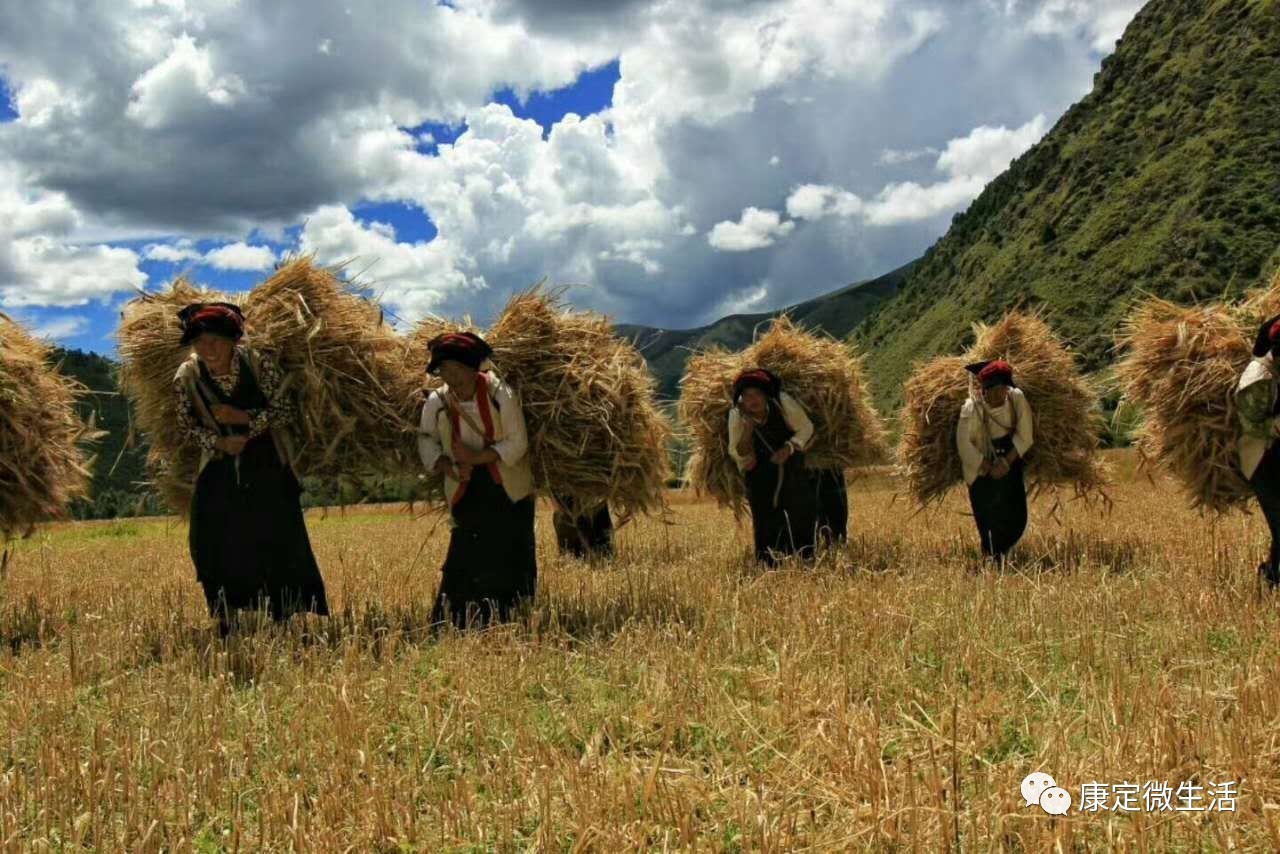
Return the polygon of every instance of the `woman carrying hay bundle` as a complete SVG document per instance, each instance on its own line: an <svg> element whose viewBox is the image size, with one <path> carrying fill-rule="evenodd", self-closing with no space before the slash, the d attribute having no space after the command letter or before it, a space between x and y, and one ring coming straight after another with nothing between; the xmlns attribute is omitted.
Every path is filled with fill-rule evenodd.
<svg viewBox="0 0 1280 854"><path fill-rule="evenodd" d="M1025 395L1015 386L1012 367L1003 359L967 364L966 369L977 377L979 392L964 403L956 429L956 444L984 556L1002 562L1024 533L1027 522L1027 497L1024 479L1024 456L1033 444L1033 416Z"/></svg>
<svg viewBox="0 0 1280 854"><path fill-rule="evenodd" d="M509 620L522 601L534 597L537 571L534 526L535 503L525 421L519 395L493 373L483 370L493 350L479 335L465 332L441 334L429 342L428 373L441 377L444 384L430 394L422 410L418 447L425 468L443 476L451 515L451 536L432 619L435 624L449 620L458 628Z"/></svg>
<svg viewBox="0 0 1280 854"><path fill-rule="evenodd" d="M754 531L755 558L768 565L774 565L779 555L794 554L808 559L814 552L816 512L814 488L808 470L804 467L803 455L814 434L813 425L804 409L791 397L783 392L781 379L768 370L755 368L740 373L733 383L732 394L733 407L728 416L729 451L744 478Z"/></svg>
<svg viewBox="0 0 1280 854"><path fill-rule="evenodd" d="M1280 352L1280 315L1263 323L1258 332L1252 352L1253 357L1241 375L1236 392L1236 402L1243 431L1238 445L1241 470L1251 486L1265 518L1272 537L1268 559L1258 567L1259 575L1273 587L1280 585L1280 452L1275 441L1280 435L1280 395L1277 390L1276 357Z"/></svg>
<svg viewBox="0 0 1280 854"><path fill-rule="evenodd" d="M185 439L200 449L200 462L191 505L189 540L190 553L209 608L226 635L238 610L265 608L273 619L280 622L301 611L328 614L324 584L311 548L300 503L301 488L293 468L292 444L289 427L294 411L284 392L281 371L272 357L240 344L245 323L240 308L229 303L194 303L179 311L182 347L191 346L193 352L176 373L174 385L179 423Z"/></svg>
<svg viewBox="0 0 1280 854"><path fill-rule="evenodd" d="M607 501L584 513L575 513L573 499L557 497L553 520L558 550L561 554L583 559L608 559L614 555L613 536L614 527Z"/></svg>

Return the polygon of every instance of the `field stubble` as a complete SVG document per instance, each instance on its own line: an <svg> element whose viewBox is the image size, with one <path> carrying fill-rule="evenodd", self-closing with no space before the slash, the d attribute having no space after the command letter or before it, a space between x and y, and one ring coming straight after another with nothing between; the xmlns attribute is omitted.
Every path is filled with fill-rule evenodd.
<svg viewBox="0 0 1280 854"><path fill-rule="evenodd" d="M605 570L556 556L546 507L539 514L540 590L526 622L478 634L428 637L427 619L447 538L445 521L377 507L308 517L336 616L218 642L210 635L186 552L185 526L160 520L55 526L16 546L0 589L0 716L6 741L0 771L0 840L7 849L116 850L815 850L1179 850L1280 848L1278 597L1261 597L1253 570L1265 549L1265 528L1256 514L1211 521L1186 510L1169 482L1122 478L1111 516L1071 503L1037 502L1017 566L1002 572L982 568L962 493L918 516L886 476L853 487L851 542L810 570L756 571L748 562L750 531L713 505L678 496L673 526L641 519L619 532L619 559ZM1236 812L1072 813L1056 820L1021 802L1018 783L1033 769L1048 772L1078 800L1083 782L1238 782Z"/></svg>

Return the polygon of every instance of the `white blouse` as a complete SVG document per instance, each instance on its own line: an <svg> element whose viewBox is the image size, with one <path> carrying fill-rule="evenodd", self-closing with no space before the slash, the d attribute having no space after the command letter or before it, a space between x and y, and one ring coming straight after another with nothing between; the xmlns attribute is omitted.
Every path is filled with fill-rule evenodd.
<svg viewBox="0 0 1280 854"><path fill-rule="evenodd" d="M956 442L966 484L971 485L977 479L982 463L990 458L992 441L1013 434L1013 445L1019 457L1023 457L1033 444L1033 413L1021 389L1011 388L1005 403L999 407L991 407L972 396L963 406L956 430Z"/></svg>
<svg viewBox="0 0 1280 854"><path fill-rule="evenodd" d="M783 391L779 398L784 421L794 434L788 442L796 452L804 451L810 444L814 435L814 426L803 408L796 400ZM730 411L728 418L729 448L730 455L741 471L746 471L750 455L744 457L738 453L738 444L745 430L744 421L738 407L734 406Z"/></svg>

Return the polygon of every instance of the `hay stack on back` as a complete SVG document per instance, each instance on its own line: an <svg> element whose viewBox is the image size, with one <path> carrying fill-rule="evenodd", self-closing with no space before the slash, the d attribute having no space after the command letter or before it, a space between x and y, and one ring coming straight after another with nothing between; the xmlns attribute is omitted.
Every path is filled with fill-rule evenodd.
<svg viewBox="0 0 1280 854"><path fill-rule="evenodd" d="M1245 507L1253 494L1238 465L1238 442L1243 432L1235 404L1235 388L1251 358L1251 340L1260 322L1280 312L1280 273L1268 289L1253 293L1240 303L1181 306L1155 297L1140 304L1126 320L1117 336L1118 345L1128 351L1115 370L1125 397L1142 408L1143 418L1136 438L1143 460L1158 464L1175 477L1192 507L1220 513Z"/></svg>
<svg viewBox="0 0 1280 854"><path fill-rule="evenodd" d="M40 521L64 515L70 500L87 495L90 479L89 464L78 444L100 435L80 421L73 406L84 391L83 386L59 373L49 362L50 350L6 316L0 313L0 537L6 539L28 533Z"/></svg>
<svg viewBox="0 0 1280 854"><path fill-rule="evenodd" d="M655 382L642 357L631 344L615 336L609 319L597 313L570 311L557 293L537 287L513 297L490 330L482 335L493 348L496 372L520 393L525 415L535 485L542 493L572 500L577 507L591 507L607 500L624 517L665 509L665 484L670 472L668 453L672 438L672 426L655 403ZM427 362L427 341L441 333L470 327L431 318L418 324L411 338L411 370L420 382ZM428 387L435 387L438 381L428 377Z"/></svg>
<svg viewBox="0 0 1280 854"><path fill-rule="evenodd" d="M379 308L350 290L336 274L304 258L288 262L241 300L246 318L245 343L276 356L286 375L286 392L295 396L301 418L294 426L300 475L349 482L401 473L410 464L415 428L411 403L414 386L405 384L405 345L384 322ZM179 435L172 378L190 352L181 346L177 310L193 302L231 299L226 295L201 291L184 279L177 279L168 291L140 296L126 305L118 335L122 364L122 388L133 403L137 423L149 439L148 469L154 483L173 511L184 515L188 509L199 456Z"/></svg>
<svg viewBox="0 0 1280 854"><path fill-rule="evenodd" d="M174 512L185 514L189 506L200 455L198 449L185 443L180 436L173 380L179 367L190 353L177 345L182 335L176 314L183 306L200 301L227 301L228 295L200 290L188 279L180 277L166 291L156 294L143 294L125 305L117 332L118 347L121 359L120 389L130 399L136 424L148 438L147 470L153 486Z"/></svg>
<svg viewBox="0 0 1280 854"><path fill-rule="evenodd" d="M733 381L740 371L754 367L767 368L782 379L784 390L804 407L815 427L815 441L805 456L807 468L857 468L882 462L888 455L884 427L871 402L860 355L849 344L803 329L785 316L776 319L765 334L743 351L731 353L722 349L709 349L691 357L681 380L680 419L692 433L694 451L686 469L686 480L700 492L710 494L722 505L740 513L746 505L743 479L729 454L727 427Z"/></svg>
<svg viewBox="0 0 1280 854"><path fill-rule="evenodd" d="M922 505L940 500L951 487L964 482L954 436L961 409L972 392L967 364L982 360L1005 359L1013 365L1016 382L1025 394L1033 412L1035 443L1027 458L1026 475L1032 490L1071 485L1079 498L1101 494L1108 477L1097 453L1104 427L1096 393L1077 371L1071 354L1039 316L1014 311L993 326L975 325L976 343L961 357L938 357L917 368L905 386L901 420L903 435L899 450L899 465L907 479L910 493Z"/></svg>
<svg viewBox="0 0 1280 854"><path fill-rule="evenodd" d="M406 344L384 320L382 309L353 290L331 270L316 266L306 257L284 264L270 278L253 289L244 305L247 324L260 346L276 355L296 396L301 417L294 427L300 476L353 482L405 472L414 462L415 413L413 403L418 386L405 373Z"/></svg>

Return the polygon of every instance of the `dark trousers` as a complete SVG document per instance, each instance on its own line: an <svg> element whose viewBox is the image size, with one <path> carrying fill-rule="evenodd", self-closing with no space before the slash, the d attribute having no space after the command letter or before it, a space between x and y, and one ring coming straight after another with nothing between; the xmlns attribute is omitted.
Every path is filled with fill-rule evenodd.
<svg viewBox="0 0 1280 854"><path fill-rule="evenodd" d="M300 503L301 487L290 469L279 460L269 433L250 441L239 458L221 457L210 461L198 477L192 502L189 535L189 550L211 614L217 618L224 633L229 630L237 611L263 608L278 622L304 610L323 615L328 613L325 587L311 548Z"/></svg>
<svg viewBox="0 0 1280 854"><path fill-rule="evenodd" d="M1008 553L1024 535L1028 519L1027 499L1023 473L1023 461L1018 459L1004 478L998 479L988 476L979 476L969 488L970 503L980 538L983 555L1002 563Z"/></svg>
<svg viewBox="0 0 1280 854"><path fill-rule="evenodd" d="M534 597L536 587L535 501L532 495L513 503L503 487L492 479L486 467L476 467L462 497L451 509L453 524L440 587L433 610L433 623L440 623L448 619L459 629L510 620L521 603Z"/></svg>
<svg viewBox="0 0 1280 854"><path fill-rule="evenodd" d="M613 556L613 526L608 504L601 504L594 512L576 516L557 508L553 515L553 524L559 552L583 559L594 557L607 558Z"/></svg>
<svg viewBox="0 0 1280 854"><path fill-rule="evenodd" d="M1271 540L1267 562L1258 568L1265 578L1273 584L1280 583L1280 454L1274 443L1266 452L1250 480L1250 484L1257 498L1270 532Z"/></svg>
<svg viewBox="0 0 1280 854"><path fill-rule="evenodd" d="M849 513L848 495L843 469L837 468L815 470L812 474L815 483L817 512L816 522L818 537L827 545L846 542Z"/></svg>

